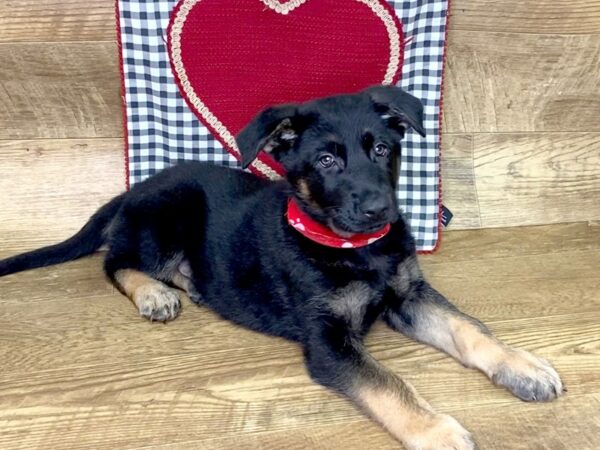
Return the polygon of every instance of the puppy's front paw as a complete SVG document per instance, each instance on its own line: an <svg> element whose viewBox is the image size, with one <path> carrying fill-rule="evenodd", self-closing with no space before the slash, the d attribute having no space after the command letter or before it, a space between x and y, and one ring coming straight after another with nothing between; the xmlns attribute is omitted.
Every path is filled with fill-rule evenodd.
<svg viewBox="0 0 600 450"><path fill-rule="evenodd" d="M549 362L532 354L522 350L516 349L510 349L505 360L503 360L491 377L493 382L498 385L505 387L516 396L525 401L550 401L562 395L564 388L559 375Z"/></svg>
<svg viewBox="0 0 600 450"><path fill-rule="evenodd" d="M410 450L476 450L477 446L470 432L463 428L462 425L451 416L444 414L435 414L433 417L427 420L427 424L421 427L419 432L414 434L404 442L406 447Z"/></svg>
<svg viewBox="0 0 600 450"><path fill-rule="evenodd" d="M165 322L174 319L178 315L181 308L181 303L178 293L174 290L159 283L141 286L136 291L133 299L141 315L152 321L158 321Z"/></svg>

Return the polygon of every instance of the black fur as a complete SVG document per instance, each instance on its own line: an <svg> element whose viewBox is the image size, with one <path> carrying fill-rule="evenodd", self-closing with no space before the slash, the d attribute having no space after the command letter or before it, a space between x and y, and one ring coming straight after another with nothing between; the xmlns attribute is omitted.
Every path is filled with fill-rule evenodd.
<svg viewBox="0 0 600 450"><path fill-rule="evenodd" d="M299 342L304 347L310 373L320 383L346 393L354 375L348 368L358 361L357 347L349 342L360 342L372 324L387 307L390 289L387 284L400 263L415 253L415 244L406 225L398 213L395 192L395 164L401 150L399 142L408 128L412 127L422 134L422 106L418 100L394 87L375 87L357 94L326 98L303 104L274 107L261 114L237 137L245 166L249 165L261 149L267 149L287 170L287 180L279 182L265 181L245 172L194 162L183 163L157 174L104 206L77 235L60 244L0 261L0 275L74 259L92 252L105 243L108 247L104 268L110 279L121 269L136 269L161 280L165 267L175 261L189 261L193 284L199 295L195 299L208 305L224 317L249 328ZM286 208L289 197L295 197L309 215L342 233L370 232L391 222L393 228L384 238L366 247L355 249L337 249L322 246L307 239L286 223ZM349 326L351 318L334 313L328 303L331 295L352 282L360 282L374 294L362 310L358 328Z"/></svg>

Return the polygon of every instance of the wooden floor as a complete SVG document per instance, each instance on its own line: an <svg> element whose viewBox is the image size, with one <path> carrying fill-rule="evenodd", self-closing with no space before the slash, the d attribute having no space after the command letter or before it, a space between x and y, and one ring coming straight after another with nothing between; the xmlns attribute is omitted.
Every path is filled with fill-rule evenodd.
<svg viewBox="0 0 600 450"><path fill-rule="evenodd" d="M481 374L467 370L441 354L377 326L368 342L377 359L413 383L437 409L453 415L474 433L482 449L594 450L600 447L600 81L600 0L453 0L445 81L442 173L444 202L455 215L438 254L421 258L432 283L467 312L484 320L502 339L552 360L570 389L564 398L549 404L527 404L492 386ZM345 401L309 382L296 346L235 327L187 301L181 317L169 325L151 324L138 317L133 307L102 277L100 255L80 261L0 279L0 449L304 449L393 449L399 445ZM0 258L69 237L105 201L124 189L123 138L113 0L5 0L0 5Z"/></svg>
<svg viewBox="0 0 600 450"><path fill-rule="evenodd" d="M102 277L100 256L0 279L0 359L0 449L111 449L115 448L208 449L399 449L399 445L345 400L313 384L306 373L298 347L285 341L243 330L186 301L181 317L166 325L148 322L138 316L133 306ZM421 258L431 282L467 312L484 320L496 334L509 343L530 350L553 361L569 390L565 397L549 404L528 404L491 385L482 374L468 370L433 349L417 344L378 323L367 344L377 359L408 380L439 410L453 415L474 433L482 449L513 450L520 449L597 450L600 426L600 226L573 224L523 228L450 232L439 254Z"/></svg>

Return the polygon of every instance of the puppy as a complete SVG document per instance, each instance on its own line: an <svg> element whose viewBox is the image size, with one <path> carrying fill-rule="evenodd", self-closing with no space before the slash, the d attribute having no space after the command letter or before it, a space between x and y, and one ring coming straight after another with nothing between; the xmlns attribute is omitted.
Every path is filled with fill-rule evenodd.
<svg viewBox="0 0 600 450"><path fill-rule="evenodd" d="M175 318L180 310L180 294L172 285L186 291L194 302L207 305L227 319L254 330L295 341L303 348L307 370L314 381L347 397L410 449L472 449L476 446L469 432L450 416L438 413L407 383L374 360L363 347L363 339L374 322L381 317L391 328L447 353L468 367L479 369L494 382L526 401L547 401L563 394L561 379L548 362L522 350L510 348L496 339L482 323L460 311L425 281L415 256L415 243L398 210L395 193L401 139L410 128L423 135L421 102L396 87L376 86L353 95L343 95L269 108L257 116L237 137L244 168L264 150L286 169L286 181L271 182L241 171L189 162L165 170L105 204L75 236L61 243L0 261L0 275L67 261L90 254L105 244L108 248L104 265L106 274L148 320L165 321Z"/></svg>

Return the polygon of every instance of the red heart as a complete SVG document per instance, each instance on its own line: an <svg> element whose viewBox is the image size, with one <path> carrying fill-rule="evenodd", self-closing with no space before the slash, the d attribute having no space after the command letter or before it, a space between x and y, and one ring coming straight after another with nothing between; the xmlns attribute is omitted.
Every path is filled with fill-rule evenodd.
<svg viewBox="0 0 600 450"><path fill-rule="evenodd" d="M402 27L391 7L383 0L290 0L286 2L275 0L181 0L173 11L168 31L168 48L173 71L182 94L190 107L226 149L240 159L234 137L259 111L273 104L304 101L312 98L358 90L374 84L388 84L397 82L402 64L403 50ZM254 171L273 178L282 173L280 167L264 153L251 167Z"/></svg>

